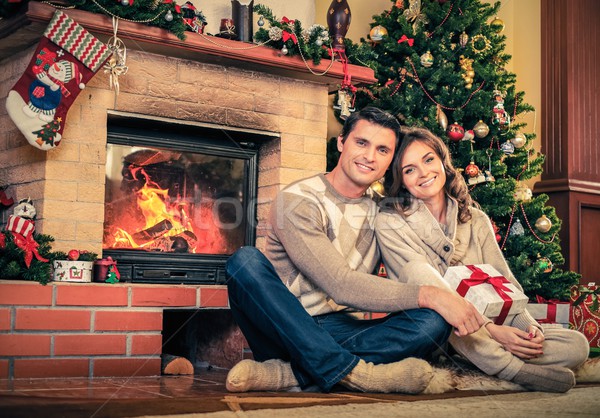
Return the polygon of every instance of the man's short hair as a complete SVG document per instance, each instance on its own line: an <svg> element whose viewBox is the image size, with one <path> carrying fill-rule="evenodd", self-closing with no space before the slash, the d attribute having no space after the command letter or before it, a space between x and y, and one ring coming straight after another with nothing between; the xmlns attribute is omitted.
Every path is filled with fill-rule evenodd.
<svg viewBox="0 0 600 418"><path fill-rule="evenodd" d="M395 133L396 141L396 149L398 146L401 126L397 118L391 114L381 109L370 106L364 108L360 111L354 112L347 118L344 124L340 135L342 138L342 143L344 143L349 135L353 130L358 121L363 120L382 126L382 127L391 129Z"/></svg>

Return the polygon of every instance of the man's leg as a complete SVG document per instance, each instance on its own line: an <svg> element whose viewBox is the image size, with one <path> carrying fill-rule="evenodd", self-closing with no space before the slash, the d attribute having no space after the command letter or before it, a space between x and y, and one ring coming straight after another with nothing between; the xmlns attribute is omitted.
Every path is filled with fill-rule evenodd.
<svg viewBox="0 0 600 418"><path fill-rule="evenodd" d="M318 326L296 298L283 283L266 257L253 247L243 247L229 258L226 268L229 276L228 291L233 314L247 340L257 360L263 361L269 358L291 359L292 367L297 380L302 387L314 383L327 391L350 372L358 364L359 358L340 346L325 330Z"/></svg>
<svg viewBox="0 0 600 418"><path fill-rule="evenodd" d="M318 323L331 334L336 341L344 348L368 362L376 364L395 362L409 357L426 358L437 349L444 346L451 332L451 328L441 316L434 311L427 309L413 309L392 314L384 318L376 320L358 320L341 313L328 314L315 318Z"/></svg>

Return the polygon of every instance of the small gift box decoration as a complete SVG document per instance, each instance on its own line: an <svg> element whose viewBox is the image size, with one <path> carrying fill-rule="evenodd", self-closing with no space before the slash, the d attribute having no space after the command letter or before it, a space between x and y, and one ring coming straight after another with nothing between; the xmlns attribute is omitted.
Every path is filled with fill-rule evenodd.
<svg viewBox="0 0 600 418"><path fill-rule="evenodd" d="M528 297L490 265L486 264L479 265L455 266L448 268L444 278L458 293L473 304L481 314L490 318L498 325L510 322L511 318L525 309L528 302Z"/></svg>
<svg viewBox="0 0 600 418"><path fill-rule="evenodd" d="M90 261L64 260L55 260L53 263L53 268L54 272L53 277L53 281L80 282L86 283L92 281L92 269L93 263Z"/></svg>
<svg viewBox="0 0 600 418"><path fill-rule="evenodd" d="M599 309L600 287L592 282L585 286L581 285L576 285L571 288L571 299L572 305L570 320L571 327L583 333L589 342L591 351L598 353L600 352L600 313Z"/></svg>
<svg viewBox="0 0 600 418"><path fill-rule="evenodd" d="M527 305L527 309L534 319L535 319L541 324L561 324L568 329L571 310L571 303L566 301L561 301L557 299L550 299L548 300L536 294L536 299L537 303L530 303Z"/></svg>
<svg viewBox="0 0 600 418"><path fill-rule="evenodd" d="M118 282L120 278L120 274L117 267L117 262L109 256L100 260L96 260L94 263L94 281L99 282L114 283Z"/></svg>

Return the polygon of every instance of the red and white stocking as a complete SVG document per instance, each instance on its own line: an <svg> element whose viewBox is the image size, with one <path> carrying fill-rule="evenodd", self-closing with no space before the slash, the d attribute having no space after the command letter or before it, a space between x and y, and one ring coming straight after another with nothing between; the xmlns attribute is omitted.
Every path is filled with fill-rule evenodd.
<svg viewBox="0 0 600 418"><path fill-rule="evenodd" d="M52 149L59 145L66 120L66 115L70 107L86 84L102 66L111 54L109 48L63 12L57 11L50 22L26 71L8 94L6 105L8 114L31 145L42 150Z"/></svg>

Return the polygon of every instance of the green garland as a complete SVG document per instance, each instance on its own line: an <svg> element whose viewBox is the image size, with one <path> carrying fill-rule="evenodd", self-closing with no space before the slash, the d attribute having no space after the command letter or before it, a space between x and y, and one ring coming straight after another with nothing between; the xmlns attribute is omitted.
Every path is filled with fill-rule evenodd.
<svg viewBox="0 0 600 418"><path fill-rule="evenodd" d="M25 265L24 256L24 251L19 248L15 243L12 234L7 231L2 231L0 234L4 234L5 247L0 247L0 278L7 280L25 280L36 281L44 285L48 283L52 278L51 266L53 261L60 258L60 254L51 252L51 244L55 239L48 235L34 233L33 238L39 245L37 249L40 255L44 258L49 259L49 262L42 262L33 257L29 268Z"/></svg>
<svg viewBox="0 0 600 418"><path fill-rule="evenodd" d="M271 25L268 29L261 27L254 35L254 41L258 43L263 43L270 47L281 50L285 47L287 50L287 55L291 56L300 54L305 59L310 58L317 66L324 57L331 58L331 50L332 42L327 29L321 25L315 24L304 30L299 20L290 20L284 17L282 20L277 19L269 8L260 4L256 4L253 9L254 11ZM288 40L283 39L289 36Z"/></svg>

